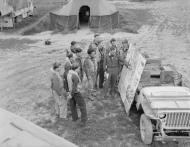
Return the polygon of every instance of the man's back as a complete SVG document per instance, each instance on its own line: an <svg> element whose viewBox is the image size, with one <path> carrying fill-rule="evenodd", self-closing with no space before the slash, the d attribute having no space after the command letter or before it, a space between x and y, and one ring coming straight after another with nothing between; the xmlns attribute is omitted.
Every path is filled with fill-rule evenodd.
<svg viewBox="0 0 190 147"><path fill-rule="evenodd" d="M57 75L59 74L57 73L56 72L52 70L51 82L52 86L51 85L52 90L56 91L58 95L61 95L62 93L63 88L63 84L61 76Z"/></svg>

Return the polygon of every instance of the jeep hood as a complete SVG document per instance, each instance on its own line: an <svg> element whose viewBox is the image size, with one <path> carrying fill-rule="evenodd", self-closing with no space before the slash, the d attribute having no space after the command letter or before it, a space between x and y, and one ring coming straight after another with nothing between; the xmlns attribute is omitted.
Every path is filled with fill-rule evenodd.
<svg viewBox="0 0 190 147"><path fill-rule="evenodd" d="M150 102L150 104L152 108L152 109L163 110L190 110L190 97L182 97L168 98L164 97L166 98L162 97L164 98L152 98Z"/></svg>
<svg viewBox="0 0 190 147"><path fill-rule="evenodd" d="M146 97L148 102L150 105L152 109L163 110L190 110L190 92L189 88L183 87L174 87L168 86L162 87L163 86L159 87L147 87L143 89L143 93Z"/></svg>

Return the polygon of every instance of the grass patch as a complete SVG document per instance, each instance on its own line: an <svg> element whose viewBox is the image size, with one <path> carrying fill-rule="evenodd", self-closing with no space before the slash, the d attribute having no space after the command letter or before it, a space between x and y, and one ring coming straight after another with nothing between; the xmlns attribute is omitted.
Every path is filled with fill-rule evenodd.
<svg viewBox="0 0 190 147"><path fill-rule="evenodd" d="M27 39L23 39L19 40L19 39L12 38L10 39L1 39L0 42L0 48L3 50L7 49L16 50L21 50L29 48L28 44L32 44L38 42L33 40Z"/></svg>

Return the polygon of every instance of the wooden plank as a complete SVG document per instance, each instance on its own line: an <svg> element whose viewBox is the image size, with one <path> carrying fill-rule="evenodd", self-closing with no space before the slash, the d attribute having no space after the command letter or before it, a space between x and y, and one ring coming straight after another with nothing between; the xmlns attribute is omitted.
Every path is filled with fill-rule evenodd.
<svg viewBox="0 0 190 147"><path fill-rule="evenodd" d="M2 128L9 124L10 125L15 129L15 128L21 132L23 132L23 131L27 133L41 141L46 143L53 147L64 147L62 146L71 147L76 147L76 145L48 131L26 120L14 114L0 108L0 128ZM0 131L0 136L4 136L5 132ZM12 137L8 134L5 136L10 137ZM0 146L1 144L3 142L0 142ZM32 145L32 142L31 143Z"/></svg>

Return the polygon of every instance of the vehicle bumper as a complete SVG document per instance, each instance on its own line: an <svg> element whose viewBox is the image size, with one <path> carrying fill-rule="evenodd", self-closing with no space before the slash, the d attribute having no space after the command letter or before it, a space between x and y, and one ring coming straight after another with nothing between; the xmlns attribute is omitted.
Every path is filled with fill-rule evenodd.
<svg viewBox="0 0 190 147"><path fill-rule="evenodd" d="M183 142L189 142L190 144L190 136L154 136L154 140L157 141L170 141Z"/></svg>

